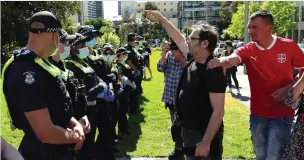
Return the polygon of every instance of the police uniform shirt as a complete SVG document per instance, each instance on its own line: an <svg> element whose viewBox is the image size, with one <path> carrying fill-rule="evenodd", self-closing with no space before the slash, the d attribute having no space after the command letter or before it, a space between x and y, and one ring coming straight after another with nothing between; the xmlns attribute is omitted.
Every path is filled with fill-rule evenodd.
<svg viewBox="0 0 304 160"><path fill-rule="evenodd" d="M71 70L67 70L65 67L65 66L64 62L61 61L57 62L50 58L50 62L60 69L64 75L62 75L60 76L64 83L65 83L67 91L68 91L72 101L73 111L73 117L77 119L78 120L82 118L82 117L86 115L87 101L85 91L85 86L80 84L78 79L74 76L74 74Z"/></svg>
<svg viewBox="0 0 304 160"><path fill-rule="evenodd" d="M138 65L139 61L138 63L137 53L131 45L127 45L126 47L125 45L126 50L130 51L129 55L128 53L128 57L127 61L131 60L133 65L136 67L138 67L139 63Z"/></svg>
<svg viewBox="0 0 304 160"><path fill-rule="evenodd" d="M26 118L24 113L38 110L48 108L50 115L52 121L54 125L57 125L63 128L67 128L67 126L72 116L71 100L63 82L57 77L53 77L50 73L34 62L34 60L26 60L22 61L16 60L6 69L4 76L4 93L6 98L7 104L10 110L13 121L17 128L21 129L27 134L34 134L33 130L30 125ZM30 54L35 55L32 51ZM21 56L27 56L26 54Z"/></svg>

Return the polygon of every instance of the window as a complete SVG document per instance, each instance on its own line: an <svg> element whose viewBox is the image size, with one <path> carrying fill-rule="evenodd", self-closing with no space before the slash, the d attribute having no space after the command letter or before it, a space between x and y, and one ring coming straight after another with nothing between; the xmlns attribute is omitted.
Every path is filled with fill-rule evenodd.
<svg viewBox="0 0 304 160"><path fill-rule="evenodd" d="M163 4L166 5L166 2Z"/></svg>
<svg viewBox="0 0 304 160"><path fill-rule="evenodd" d="M173 5L173 2L171 2L171 5Z"/></svg>
<svg viewBox="0 0 304 160"><path fill-rule="evenodd" d="M166 9L163 10L166 11Z"/></svg>
<svg viewBox="0 0 304 160"><path fill-rule="evenodd" d="M140 7L140 4L138 4L138 7Z"/></svg>
<svg viewBox="0 0 304 160"><path fill-rule="evenodd" d="M173 8L171 8L171 11L173 11Z"/></svg>

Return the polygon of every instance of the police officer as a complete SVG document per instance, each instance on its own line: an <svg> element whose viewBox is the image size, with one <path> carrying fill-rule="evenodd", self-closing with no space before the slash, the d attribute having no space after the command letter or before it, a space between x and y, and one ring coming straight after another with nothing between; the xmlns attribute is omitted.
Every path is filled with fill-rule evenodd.
<svg viewBox="0 0 304 160"><path fill-rule="evenodd" d="M136 114L139 108L139 96L141 92L141 84L142 78L143 76L141 71L142 69L140 63L139 65L139 60L141 56L138 52L134 47L136 45L135 42L135 38L136 38L134 33L130 33L127 38L128 42L128 43L125 47L130 53L128 54L128 58L126 61L130 68L135 71L136 75L135 83L137 87L137 89L131 92L130 97L130 114Z"/></svg>
<svg viewBox="0 0 304 160"><path fill-rule="evenodd" d="M95 56L97 52L93 48L96 44L96 37L99 31L95 30L93 26L86 25L79 28L78 32L84 36L89 38L88 45L89 51L90 53L88 57L83 60L90 65L99 77L107 83L109 87L109 89L102 99L97 100L98 110L98 115L97 119L99 126L99 133L96 142L96 149L98 154L105 159L114 159L113 153L113 149L112 145L113 143L111 140L113 139L112 134L112 130L110 118L110 109L109 105L114 101L114 95L113 88L112 79L115 79L115 75L110 73L111 69L107 62L97 56Z"/></svg>
<svg viewBox="0 0 304 160"><path fill-rule="evenodd" d="M53 56L49 58L51 63L55 65L59 70L61 73L60 77L65 84L68 91L71 97L73 109L73 116L82 124L84 131L85 135L86 134L90 132L90 125L88 119L86 115L87 101L85 91L85 86L80 84L78 80L74 75L74 73L66 68L66 65L64 60L69 57L70 53L70 42L75 40L76 39L76 35L68 35L66 31L63 28L59 33L60 39L59 48L56 55Z"/></svg>
<svg viewBox="0 0 304 160"><path fill-rule="evenodd" d="M120 135L124 134L129 135L128 128L127 114L129 105L129 98L132 91L136 89L136 85L134 81L135 81L136 77L135 73L128 64L124 63L128 58L128 54L130 54L130 52L123 47L120 47L116 52L117 57L117 61L116 61L120 80L122 88L119 90L118 95L119 100L118 119L118 130Z"/></svg>
<svg viewBox="0 0 304 160"><path fill-rule="evenodd" d="M52 53L56 53L58 48L59 38L58 32L62 28L61 24L51 12L43 11L34 14L29 20L29 39L26 47L14 53L13 57L7 62L3 69L3 90L8 107L10 115L12 119L12 128L16 127L24 131L24 136L19 147L19 151L26 160L48 160L52 159L61 160L68 160L72 159L72 154L71 150L80 148L84 139L84 133L81 125L72 115L71 99L62 80L59 78L60 74L55 68L57 68L49 63L47 59Z"/></svg>
<svg viewBox="0 0 304 160"><path fill-rule="evenodd" d="M73 71L74 75L79 81L83 85L84 85L86 89L87 99L87 109L86 114L90 123L91 127L91 131L86 135L86 140L81 150L79 159L84 160L90 160L96 158L98 159L98 155L95 149L95 140L96 128L98 127L99 131L101 132L100 128L100 124L98 124L98 119L99 115L97 101L98 98L102 98L105 93L107 92L108 88L107 84L103 80L99 78L89 64L87 64L84 60L89 54L89 50L87 44L89 38L82 35L78 33L74 33L77 37L75 41L72 41L70 54L71 60L66 61L66 66L69 70Z"/></svg>

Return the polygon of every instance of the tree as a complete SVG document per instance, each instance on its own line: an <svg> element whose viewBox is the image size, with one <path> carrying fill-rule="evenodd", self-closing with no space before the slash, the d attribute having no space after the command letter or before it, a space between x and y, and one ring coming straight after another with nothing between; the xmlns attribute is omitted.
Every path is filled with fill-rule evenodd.
<svg viewBox="0 0 304 160"><path fill-rule="evenodd" d="M77 26L75 26L74 27L73 22L71 18L68 18L61 21L61 22L64 30L69 34L74 34L76 32Z"/></svg>
<svg viewBox="0 0 304 160"><path fill-rule="evenodd" d="M114 27L114 23L110 20L104 20L103 22L103 26L101 27L99 31L103 34L101 35L103 35L107 33L114 33L115 31Z"/></svg>
<svg viewBox="0 0 304 160"><path fill-rule="evenodd" d="M146 39L158 39L160 35L160 31L162 28L161 24L149 21L146 17L146 13L145 11L142 15L141 20L141 26L143 30L143 35L145 38ZM159 9L155 3L156 2L147 2L145 5L145 10L159 10Z"/></svg>
<svg viewBox="0 0 304 160"><path fill-rule="evenodd" d="M88 25L93 25L95 30L100 30L103 25L104 27L105 20L102 18L95 18L97 19L92 19L88 20L83 24Z"/></svg>
<svg viewBox="0 0 304 160"><path fill-rule="evenodd" d="M131 18L130 14L127 10L122 16L122 22L120 26L119 32L119 36L122 44L123 42L123 44L127 43L127 35L132 32L135 33L137 28L137 24L135 19Z"/></svg>
<svg viewBox="0 0 304 160"><path fill-rule="evenodd" d="M106 43L110 43L111 44L116 48L120 47L120 38L114 33L108 33L106 34L105 34L101 37L99 38L98 36L97 40L97 44L101 46Z"/></svg>
<svg viewBox="0 0 304 160"><path fill-rule="evenodd" d="M242 38L243 38L244 34L244 16L245 4L243 4L239 6L238 5L237 12L233 14L231 23L227 29L226 29L224 34L222 35L228 34L229 36L237 38L237 39ZM260 2L249 2L249 13L250 15L255 12L259 10L260 10L260 6L261 6ZM222 37L223 39L223 36Z"/></svg>
<svg viewBox="0 0 304 160"><path fill-rule="evenodd" d="M11 49L16 47L11 47L12 45L21 46L25 46L28 38L28 29L29 25L26 20L31 17L34 13L45 10L51 12L61 21L63 21L72 15L76 14L81 14L80 6L80 2L66 1L1 1L1 23L3 24L1 30L1 46L8 46L1 48L2 56L3 59L4 52L11 52Z"/></svg>
<svg viewBox="0 0 304 160"><path fill-rule="evenodd" d="M267 10L273 14L275 25L273 32L275 34L282 36L288 33L288 31L293 29L295 26L295 22L292 21L292 17L293 17L296 10L295 9L295 3L293 2L286 1L274 2L270 2L266 1L262 3L260 2L250 2L249 5L249 13L250 15L255 12L259 10ZM240 38L244 37L243 36L244 26L244 3L243 5L239 6L237 11L232 17L232 22L229 26L225 31L226 33L224 34L227 34L233 37Z"/></svg>
<svg viewBox="0 0 304 160"><path fill-rule="evenodd" d="M296 11L294 2L282 1L265 1L262 6L262 9L267 10L272 14L274 18L274 22L275 26L273 32L275 34L281 36L285 36L286 33L291 30L295 28L296 24L297 23L293 21L291 17L293 17Z"/></svg>
<svg viewBox="0 0 304 160"><path fill-rule="evenodd" d="M216 24L219 30L219 34L221 35L226 28L228 28L231 23L232 17L233 14L237 12L237 7L245 3L241 1L222 1L221 4L220 15L221 21Z"/></svg>

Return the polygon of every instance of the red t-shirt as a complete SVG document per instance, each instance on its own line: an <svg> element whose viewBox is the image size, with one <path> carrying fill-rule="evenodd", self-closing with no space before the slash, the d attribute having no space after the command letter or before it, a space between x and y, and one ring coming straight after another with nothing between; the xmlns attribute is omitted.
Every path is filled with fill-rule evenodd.
<svg viewBox="0 0 304 160"><path fill-rule="evenodd" d="M282 103L275 101L271 95L277 90L289 84L293 81L293 68L298 68L296 69L304 68L304 54L295 41L279 37L274 37L273 43L266 49L263 48L254 42L250 42L249 44L245 45L236 51L236 53L244 64L246 65L251 92L251 114L262 117L267 118L290 117L295 113L291 108L286 106Z"/></svg>

